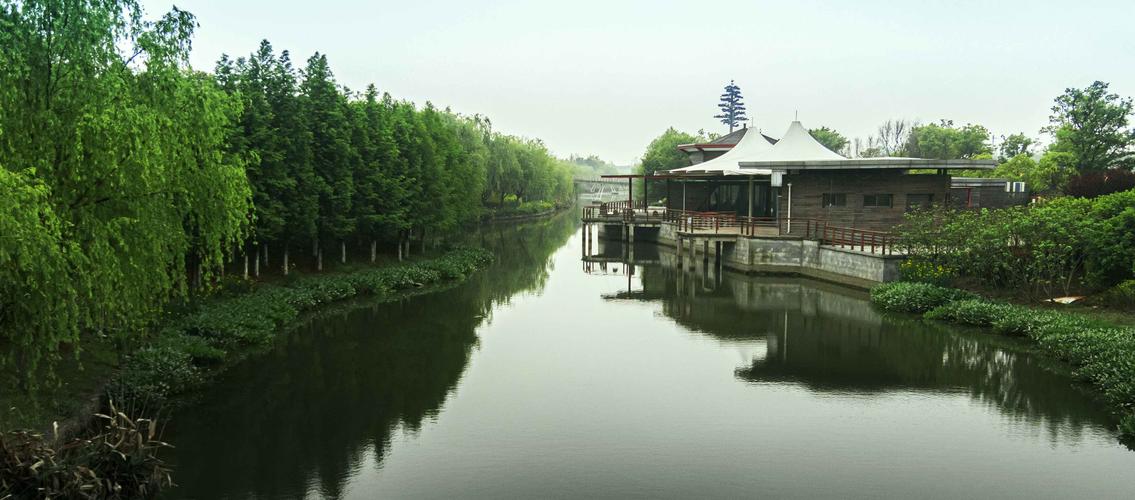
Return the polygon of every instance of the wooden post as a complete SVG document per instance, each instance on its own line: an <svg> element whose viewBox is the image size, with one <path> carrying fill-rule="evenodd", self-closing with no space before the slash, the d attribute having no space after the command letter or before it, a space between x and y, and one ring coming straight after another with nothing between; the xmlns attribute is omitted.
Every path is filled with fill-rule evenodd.
<svg viewBox="0 0 1135 500"><path fill-rule="evenodd" d="M751 218L753 215L753 199L754 189L753 176L749 176L748 183L748 211L747 216Z"/></svg>

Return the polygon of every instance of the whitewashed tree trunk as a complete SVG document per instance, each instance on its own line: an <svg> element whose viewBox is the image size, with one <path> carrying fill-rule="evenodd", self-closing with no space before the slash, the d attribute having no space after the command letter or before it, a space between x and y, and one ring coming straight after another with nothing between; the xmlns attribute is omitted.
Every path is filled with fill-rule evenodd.
<svg viewBox="0 0 1135 500"><path fill-rule="evenodd" d="M256 256L254 260L254 276L259 279L260 273L260 266L261 252L258 250Z"/></svg>
<svg viewBox="0 0 1135 500"><path fill-rule="evenodd" d="M347 254L346 252L345 241L341 241L341 262L342 264L346 264Z"/></svg>
<svg viewBox="0 0 1135 500"><path fill-rule="evenodd" d="M249 277L249 257L246 251L244 254L243 277L246 281Z"/></svg>
<svg viewBox="0 0 1135 500"><path fill-rule="evenodd" d="M398 260L400 263L403 259L403 245L400 239L397 243L397 252Z"/></svg>
<svg viewBox="0 0 1135 500"><path fill-rule="evenodd" d="M372 240L371 247L371 264L375 263L377 255L377 242L374 240Z"/></svg>
<svg viewBox="0 0 1135 500"><path fill-rule="evenodd" d="M289 273L289 250L286 246L283 255L283 273L286 277Z"/></svg>
<svg viewBox="0 0 1135 500"><path fill-rule="evenodd" d="M323 270L323 256L321 248L319 248L316 253L317 263L317 271L322 272Z"/></svg>

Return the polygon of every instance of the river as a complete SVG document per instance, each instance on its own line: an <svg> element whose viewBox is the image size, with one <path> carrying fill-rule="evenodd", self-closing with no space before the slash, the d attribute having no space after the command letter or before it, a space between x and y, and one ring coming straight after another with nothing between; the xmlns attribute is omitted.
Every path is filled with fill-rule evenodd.
<svg viewBox="0 0 1135 500"><path fill-rule="evenodd" d="M343 304L307 320L267 353L240 363L192 405L177 412L167 433L178 484L168 498L703 498L707 497L870 498L920 497L1129 498L1135 491L1135 454L1118 443L1106 408L1056 364L1030 354L1026 346L1011 339L881 314L871 307L864 292L804 279L713 274L711 270L678 272L669 251L644 244L634 249L644 265L581 262L582 242L576 216L567 214L539 223L484 228L474 238L499 252L498 262L460 286L390 304ZM601 255L622 256L619 244L601 244Z"/></svg>

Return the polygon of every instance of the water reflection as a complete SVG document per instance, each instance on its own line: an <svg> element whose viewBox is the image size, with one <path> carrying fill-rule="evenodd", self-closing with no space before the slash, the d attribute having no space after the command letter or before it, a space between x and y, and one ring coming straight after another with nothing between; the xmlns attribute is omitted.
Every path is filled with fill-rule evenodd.
<svg viewBox="0 0 1135 500"><path fill-rule="evenodd" d="M830 497L1116 497L1135 488L1134 456L1115 443L1104 408L1013 340L880 315L857 290L789 277L739 277L692 261L679 271L673 253L656 246L625 247L615 242L572 239L576 218L569 216L533 225L490 227L470 237L499 251L498 263L460 287L394 304L355 304L320 315L266 355L240 365L196 406L176 415L177 498L361 498Z"/></svg>
<svg viewBox="0 0 1135 500"><path fill-rule="evenodd" d="M237 365L200 402L176 415L166 436L177 445L172 458L176 468L174 498L291 498L314 494L324 498L341 498L347 480L363 468L381 468L394 433L416 433L437 414L459 382L477 342L476 327L491 319L491 311L520 293L542 289L552 268L549 257L574 231L574 218L566 215L521 227L500 225L485 227L472 236L480 244L498 250L498 260L489 271L479 273L460 287L395 303L371 304L360 302L343 305L310 318L266 354Z"/></svg>
<svg viewBox="0 0 1135 500"><path fill-rule="evenodd" d="M1086 426L1112 428L1116 422L1086 387L1070 382L1066 367L1030 353L1028 345L1018 340L879 312L870 303L866 292L814 280L779 276L750 277L729 272L720 272L700 261L678 263L675 253L663 251L658 260L664 265L639 267L641 286L604 296L613 300L661 301L663 313L685 328L726 342L753 341L763 343L765 350L755 355L751 363L737 368L734 375L743 381L759 384L796 384L818 394L853 395L893 392L964 393L999 410L1006 418L1023 420L1048 431L1053 441L1063 438L1075 440ZM610 255L627 254L624 243L608 241L601 248Z"/></svg>

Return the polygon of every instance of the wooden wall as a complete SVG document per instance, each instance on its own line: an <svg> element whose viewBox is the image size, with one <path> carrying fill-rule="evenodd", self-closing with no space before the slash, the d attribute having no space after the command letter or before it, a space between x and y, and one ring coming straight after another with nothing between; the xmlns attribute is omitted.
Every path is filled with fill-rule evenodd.
<svg viewBox="0 0 1135 500"><path fill-rule="evenodd" d="M888 230L901 222L906 211L908 194L932 194L934 204L946 204L950 183L949 175L909 174L899 170L813 171L786 175L780 190L780 218L786 218L788 214L788 183L792 184L792 216L794 220L808 218L825 220L834 225L847 226L865 229ZM864 194L893 194L893 203L891 207L864 207ZM847 206L823 208L821 202L823 193L846 193Z"/></svg>

